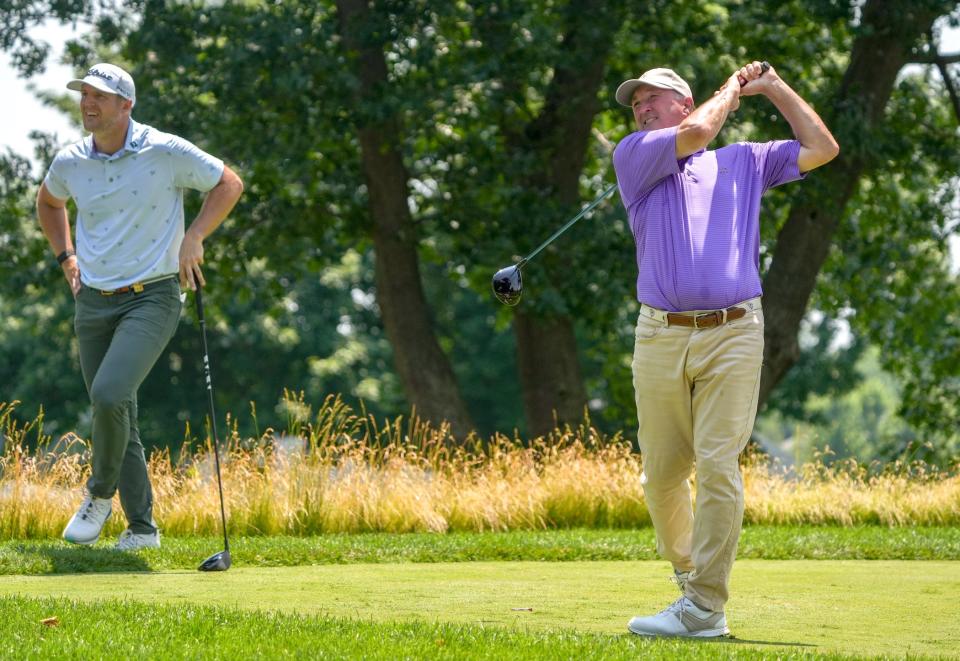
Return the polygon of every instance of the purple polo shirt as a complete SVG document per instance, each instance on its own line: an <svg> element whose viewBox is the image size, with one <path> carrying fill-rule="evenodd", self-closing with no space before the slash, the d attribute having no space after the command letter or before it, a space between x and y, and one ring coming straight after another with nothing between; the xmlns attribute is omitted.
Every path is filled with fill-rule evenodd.
<svg viewBox="0 0 960 661"><path fill-rule="evenodd" d="M613 158L620 193L636 243L638 269L637 300L656 308L672 311L720 309L762 294L759 272L759 215L761 195L769 188L802 178L797 166L800 144L794 140L759 143L737 143L714 150L703 150L679 160L675 157L677 127L632 133L618 143Z"/></svg>

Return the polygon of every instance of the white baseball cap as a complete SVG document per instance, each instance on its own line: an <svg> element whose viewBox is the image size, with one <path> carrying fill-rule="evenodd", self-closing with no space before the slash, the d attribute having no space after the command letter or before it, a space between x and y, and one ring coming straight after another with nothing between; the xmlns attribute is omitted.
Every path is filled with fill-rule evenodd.
<svg viewBox="0 0 960 661"><path fill-rule="evenodd" d="M67 89L81 92L83 84L87 84L99 90L110 94L114 94L135 102L136 98L134 82L130 74L118 66L107 63L99 63L90 68L82 79L75 79L68 82Z"/></svg>
<svg viewBox="0 0 960 661"><path fill-rule="evenodd" d="M620 84L615 95L617 102L626 107L631 107L634 91L639 87L644 85L662 89L668 89L676 91L686 97L692 98L691 89L687 82L671 69L667 68L655 68L644 72L639 78L627 80Z"/></svg>

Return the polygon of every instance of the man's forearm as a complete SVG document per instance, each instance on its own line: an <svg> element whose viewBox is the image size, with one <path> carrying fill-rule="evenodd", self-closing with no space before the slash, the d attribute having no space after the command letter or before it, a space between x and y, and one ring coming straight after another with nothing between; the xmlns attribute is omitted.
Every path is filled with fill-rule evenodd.
<svg viewBox="0 0 960 661"><path fill-rule="evenodd" d="M70 233L68 218L65 207L55 207L40 201L36 204L38 217L41 228L53 251L57 255L68 249L73 250L73 245Z"/></svg>
<svg viewBox="0 0 960 661"><path fill-rule="evenodd" d="M677 140L677 157L683 157L696 152L704 148L717 136L727 119L731 111L739 107L739 91L727 83L716 94L693 111L678 127Z"/></svg>
<svg viewBox="0 0 960 661"><path fill-rule="evenodd" d="M230 176L226 176L212 189L208 193L196 218L187 231L202 240L214 232L225 219L236 204L243 191L242 181L231 171Z"/></svg>
<svg viewBox="0 0 960 661"><path fill-rule="evenodd" d="M770 100L787 121L801 145L809 150L820 152L831 152L837 149L836 142L824 123L810 105L782 80L778 80L771 88L767 95Z"/></svg>

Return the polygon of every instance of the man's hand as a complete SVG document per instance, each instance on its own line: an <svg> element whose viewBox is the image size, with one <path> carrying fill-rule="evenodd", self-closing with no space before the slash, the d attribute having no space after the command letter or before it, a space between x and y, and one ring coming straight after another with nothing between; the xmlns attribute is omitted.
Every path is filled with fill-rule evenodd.
<svg viewBox="0 0 960 661"><path fill-rule="evenodd" d="M71 289L72 294L75 299L78 294L81 286L80 273L77 257L71 254L61 265L65 277Z"/></svg>
<svg viewBox="0 0 960 661"><path fill-rule="evenodd" d="M200 266L202 265L204 253L202 238L189 230L185 235L179 251L179 270L181 287L196 291L198 281L201 286L206 285Z"/></svg>
<svg viewBox="0 0 960 661"><path fill-rule="evenodd" d="M740 86L740 96L748 96L762 94L766 95L774 84L779 80L779 76L772 66L768 66L764 71L762 63L758 61L755 61L744 66L735 74L738 78Z"/></svg>

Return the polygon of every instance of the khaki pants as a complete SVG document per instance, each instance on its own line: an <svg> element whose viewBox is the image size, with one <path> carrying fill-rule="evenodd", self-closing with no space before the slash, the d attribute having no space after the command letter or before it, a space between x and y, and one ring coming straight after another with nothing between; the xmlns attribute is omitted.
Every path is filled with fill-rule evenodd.
<svg viewBox="0 0 960 661"><path fill-rule="evenodd" d="M97 498L111 498L119 488L120 501L131 530L138 534L150 534L156 530L152 514L153 497L137 423L137 390L171 339L178 324L181 308L179 284L176 277L146 284L143 291L103 296L97 290L82 286L76 298L75 330L78 338L81 368L93 408L93 440L92 474L86 485L90 493Z"/></svg>
<svg viewBox="0 0 960 661"><path fill-rule="evenodd" d="M729 577L735 557L743 516L743 488L738 459L752 431L756 412L763 351L763 314L757 299L750 301L756 309L739 319L707 330L667 325L641 314L636 329L633 374L638 414L638 439L643 461L642 481L646 502L657 534L658 552L679 571L693 571L685 589L686 596L699 605L720 612L729 597ZM696 464L696 515L692 507L689 478Z"/></svg>

